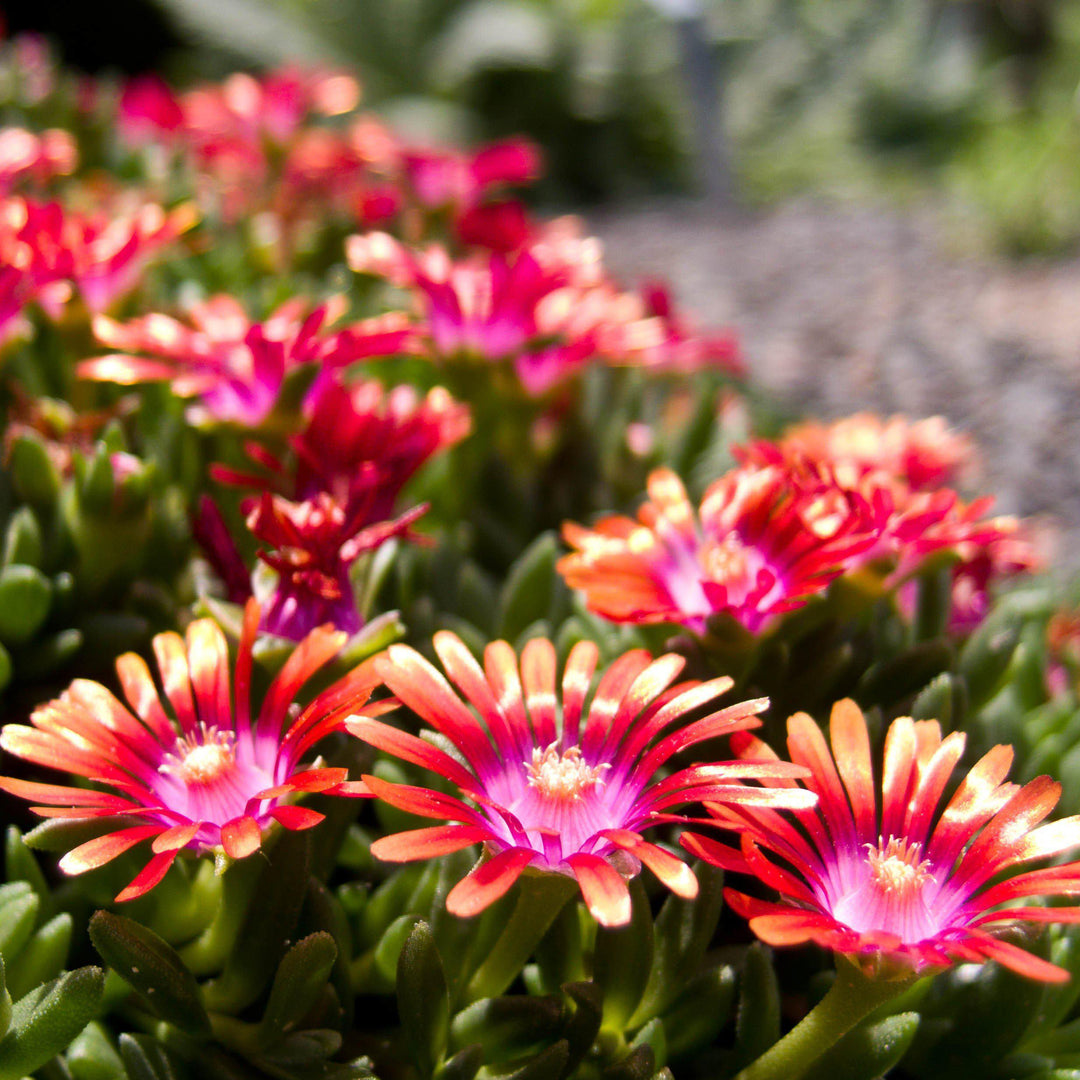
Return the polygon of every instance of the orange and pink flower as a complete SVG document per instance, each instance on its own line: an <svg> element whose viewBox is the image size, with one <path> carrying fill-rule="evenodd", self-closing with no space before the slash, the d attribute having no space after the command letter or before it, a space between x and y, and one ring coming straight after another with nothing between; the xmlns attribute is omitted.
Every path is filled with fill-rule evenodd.
<svg viewBox="0 0 1080 1080"><path fill-rule="evenodd" d="M965 735L957 731L943 738L937 721L894 720L886 734L879 808L867 724L857 705L846 699L833 708L830 727L832 753L818 725L804 713L787 722L790 759L811 771L802 784L819 798L815 809L795 809L792 822L769 810L745 804L706 804L715 824L740 834L739 849L691 832L681 838L688 850L727 870L750 875L781 895L779 901L765 900L728 888L724 896L762 941L777 946L814 942L847 956L870 972L891 976L935 971L959 962L996 961L1030 978L1065 981L1068 973L999 936L1003 931L1021 926L1080 922L1080 908L1031 906L1017 902L1040 896L1080 896L1080 862L1014 872L1026 863L1060 855L1080 845L1080 816L1045 822L1060 797L1061 786L1043 775L1022 786L1006 781L1013 755L1010 747L998 745L976 762L942 808L942 800L964 751ZM770 748L750 734L740 733L732 739L740 758L779 760ZM765 787L800 788L796 781L768 779Z"/></svg>
<svg viewBox="0 0 1080 1080"><path fill-rule="evenodd" d="M733 685L730 678L675 683L685 660L672 654L653 661L644 650L629 651L607 668L584 711L598 660L597 646L585 641L572 648L561 681L561 708L554 646L547 639L531 639L518 658L506 641L488 645L482 667L455 635L441 630L433 644L456 691L435 667L408 646L393 646L375 662L376 673L399 699L452 745L451 751L368 716L349 720L348 731L376 748L431 771L457 787L461 797L426 788L364 776L371 793L394 807L446 823L379 838L372 846L374 855L392 862L431 858L482 842L488 856L448 893L447 909L461 917L476 914L506 892L527 868L575 878L591 912L604 925L623 925L630 919L630 896L625 880L645 864L676 894L691 898L697 894L697 880L682 860L640 835L647 827L682 821L671 809L694 801L733 799L776 807L810 806L814 797L802 790L754 788L739 783L742 778L759 776L762 766L750 761L688 766L659 779L657 774L675 753L703 741L757 726L766 699L740 702L687 724L687 718L712 703ZM800 767L772 761L764 767L770 777L788 778L805 773Z"/></svg>
<svg viewBox="0 0 1080 1080"><path fill-rule="evenodd" d="M668 469L655 470L648 479L648 498L639 510L637 520L618 515L602 519L592 529L567 522L562 535L574 551L560 560L558 568L570 587L584 590L589 608L612 621L643 623L672 622L701 633L712 616L727 613L753 633L768 627L777 617L806 603L843 572L849 560L875 543L880 519L872 506L839 488L827 471L806 471L798 476L778 466L734 470L710 485L697 513L680 479Z"/></svg>
<svg viewBox="0 0 1080 1080"><path fill-rule="evenodd" d="M233 679L225 635L211 619L192 622L184 639L172 632L157 635L153 643L164 694L163 699L144 660L132 652L117 659L117 673L127 706L99 683L78 678L60 697L36 709L29 725L7 724L0 733L0 747L12 755L44 767L63 770L89 781L91 786L65 786L0 776L0 789L36 804L30 808L42 817L71 820L119 817L125 826L79 845L62 857L60 869L74 875L105 865L139 843L150 841L152 857L116 900L130 900L142 895L160 882L180 851L221 853L236 860L257 852L271 826L302 830L318 825L323 815L294 801L305 792L359 795L343 768L306 767L299 763L328 733L340 729L344 718L364 706L376 681L369 666L362 666L299 709L293 704L303 685L339 652L347 635L324 628L313 631L297 648L272 683L257 715L251 710L252 653L259 617L257 604L247 606Z"/></svg>

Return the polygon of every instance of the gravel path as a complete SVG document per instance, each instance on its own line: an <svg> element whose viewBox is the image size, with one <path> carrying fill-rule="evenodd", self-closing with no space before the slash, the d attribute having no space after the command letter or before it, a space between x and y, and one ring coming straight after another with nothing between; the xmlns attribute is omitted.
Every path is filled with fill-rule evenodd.
<svg viewBox="0 0 1080 1080"><path fill-rule="evenodd" d="M651 274L669 279L677 299L709 324L731 324L739 330L753 379L798 412L830 419L863 409L918 417L938 413L976 438L983 457L982 488L997 495L999 511L1038 516L1052 525L1054 563L1069 571L1080 571L1080 258L1021 263L951 255L944 248L932 215L799 202L756 216L725 214L695 203L655 205L593 215L588 224L604 241L608 264L625 281Z"/></svg>

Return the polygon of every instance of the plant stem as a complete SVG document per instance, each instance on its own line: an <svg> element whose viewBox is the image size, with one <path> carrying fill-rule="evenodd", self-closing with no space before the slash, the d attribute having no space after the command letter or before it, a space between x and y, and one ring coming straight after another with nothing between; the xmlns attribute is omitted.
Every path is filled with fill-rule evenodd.
<svg viewBox="0 0 1080 1080"><path fill-rule="evenodd" d="M520 878L518 898L511 917L485 960L474 973L468 985L466 995L468 1002L502 994L518 975L560 912L577 888L573 878L557 873L526 873Z"/></svg>
<svg viewBox="0 0 1080 1080"><path fill-rule="evenodd" d="M797 1026L738 1074L735 1080L797 1080L829 1049L844 1035L877 1008L900 995L911 986L915 978L887 979L867 977L852 963L838 956L836 979L826 995Z"/></svg>

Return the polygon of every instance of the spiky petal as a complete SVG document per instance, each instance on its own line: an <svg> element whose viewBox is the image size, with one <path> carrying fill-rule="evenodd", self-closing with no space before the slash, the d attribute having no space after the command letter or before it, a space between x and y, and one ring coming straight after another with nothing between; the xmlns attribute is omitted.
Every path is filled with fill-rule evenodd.
<svg viewBox="0 0 1080 1080"><path fill-rule="evenodd" d="M607 669L582 715L599 656L595 645L583 641L570 652L559 689L554 645L546 639L531 639L519 656L502 640L486 647L482 667L454 634L441 630L433 641L450 681L412 648L394 645L375 664L377 673L398 698L453 746L452 754L419 737L371 718L350 719L347 729L370 745L435 773L459 788L459 796L364 776L371 792L391 805L442 824L377 839L372 852L389 861L412 861L483 843L490 857L450 891L447 909L462 916L476 913L508 890L526 867L575 878L593 915L605 926L629 921L629 896L624 877L644 862L672 891L689 898L697 894L697 882L687 865L640 834L651 825L681 820L670 809L704 799L746 798L772 806L809 806L814 798L804 792L739 787L735 778L758 775L758 764L729 762L685 767L658 781L657 773L676 752L702 741L757 726L765 699L741 702L686 724L687 715L710 705L733 685L729 678L675 683L685 661L672 654L653 661L642 649L626 653ZM801 768L773 761L764 771L777 778L802 775Z"/></svg>
<svg viewBox="0 0 1080 1080"><path fill-rule="evenodd" d="M886 735L879 803L866 721L855 703L847 699L834 706L830 722L831 751L815 721L801 713L787 722L790 758L811 770L804 787L818 796L817 809L795 811L794 823L754 806L706 804L716 824L742 835L739 849L698 834L683 834L684 846L724 869L751 875L780 895L779 901L765 900L728 888L726 898L763 941L777 946L812 941L846 955L870 971L893 975L927 972L959 962L995 960L1028 977L1055 982L1069 978L1065 971L1000 938L997 933L1013 925L1080 922L1080 907L1004 906L1036 896L1080 895L1080 862L1016 871L1029 862L1059 855L1080 846L1080 816L1045 823L1059 799L1061 786L1043 775L1021 787L1005 780L1012 760L1011 748L997 745L979 760L941 806L966 740L960 731L943 737L937 721L894 720ZM732 740L742 758L776 757L755 737L741 733Z"/></svg>
<svg viewBox="0 0 1080 1080"><path fill-rule="evenodd" d="M99 683L79 678L58 698L36 709L29 725L7 724L0 733L0 748L39 766L67 771L98 786L70 787L0 776L0 789L37 804L30 809L49 818L103 818L118 815L126 827L81 844L62 857L61 870L74 875L107 863L135 845L150 840L153 857L117 900L133 900L157 884L180 851L217 852L240 859L259 849L266 832L275 822L292 830L317 825L323 815L293 803L304 792L356 795L342 768L306 768L299 763L319 739L339 728L345 716L363 707L376 681L368 664L324 691L294 717L294 699L304 683L339 652L346 635L323 627L302 641L271 685L257 715L250 708L252 651L259 619L258 605L248 604L233 680L225 636L210 618L191 623L184 639L174 632L159 634L153 642L164 698L143 659L132 652L117 659L117 671L126 704Z"/></svg>

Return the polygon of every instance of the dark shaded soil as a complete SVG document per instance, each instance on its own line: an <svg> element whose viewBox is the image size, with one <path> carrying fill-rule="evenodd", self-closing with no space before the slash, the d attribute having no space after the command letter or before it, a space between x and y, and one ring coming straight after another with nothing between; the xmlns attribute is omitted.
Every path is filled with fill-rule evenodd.
<svg viewBox="0 0 1080 1080"><path fill-rule="evenodd" d="M829 419L866 409L915 417L940 414L975 438L984 460L980 488L997 496L999 511L1038 516L1055 525L1054 563L1070 571L1080 570L1080 258L1020 263L949 253L932 214L797 202L757 216L735 215L690 202L593 214L588 224L603 240L612 271L627 282L653 274L669 279L678 300L707 324L735 326L741 335L752 379L798 413Z"/></svg>

